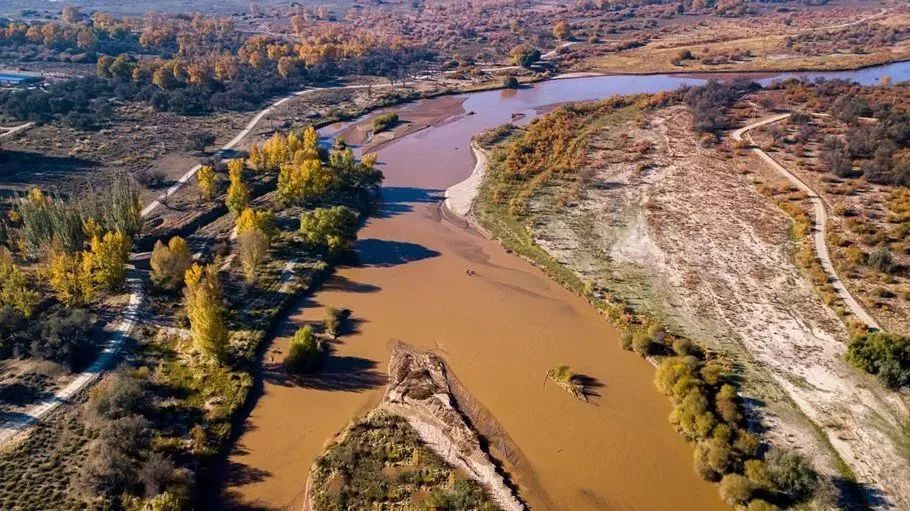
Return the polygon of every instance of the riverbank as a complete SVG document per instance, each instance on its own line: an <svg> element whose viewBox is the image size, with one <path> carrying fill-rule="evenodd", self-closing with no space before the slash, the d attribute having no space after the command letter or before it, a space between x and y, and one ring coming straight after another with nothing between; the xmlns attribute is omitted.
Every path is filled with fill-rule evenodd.
<svg viewBox="0 0 910 511"><path fill-rule="evenodd" d="M402 343L395 343L391 348L389 372L391 379L381 404L364 419L359 419L345 430L328 450L314 465L308 479L304 509L323 509L327 501L340 498L337 484L340 477L356 472L359 461L346 460L343 456L334 464L336 450L341 452L364 423L370 425L370 438L377 438L375 422L390 424L389 416L400 417L416 433L423 447L433 452L459 475L480 484L500 510L507 511L523 511L527 508L517 498L482 445L472 425L483 424L485 429L496 428L495 421L485 414L454 376L442 358L432 353L418 351ZM397 473L391 494L398 504L413 504L422 493L444 494L447 488L451 491L456 474L452 471L446 478L437 474L438 468L409 467L407 462L423 464L421 450L414 441L407 441L408 434L382 435L399 439L386 445L373 439L362 443L361 450L368 456L391 452L399 454L382 472ZM436 483L413 492L403 473L429 473ZM360 480L344 479L345 485L356 486L387 478L387 474L367 474ZM345 500L350 507L351 496L370 492L345 488L340 491L349 495ZM490 503L470 507L487 509ZM356 507L365 507L369 503L363 502Z"/></svg>
<svg viewBox="0 0 910 511"><path fill-rule="evenodd" d="M228 460L227 492L235 506L285 507L303 491L300 477L324 450L326 441L381 402L390 340L399 339L418 348L439 351L467 389L507 432L515 445L491 443L490 450L518 489L519 497L535 509L658 509L675 495L687 494L679 508L694 511L725 509L712 486L699 480L691 470L691 451L665 422L671 406L652 389L653 367L619 348L618 335L585 301L562 288L526 262L505 252L498 243L442 221L437 207L444 189L466 179L475 162L469 148L471 135L507 121L524 96L538 91L521 89L517 96L497 91L469 97L464 109L477 112L386 145L380 153L380 166L386 177L382 207L367 221L354 248L357 259L342 267L311 297L301 298L280 326L272 349L283 353L293 331L323 316L327 306L351 309L352 331L332 344L332 352L322 372L297 382L287 379L279 369L264 371L263 392ZM540 387L547 370L563 362L592 381L589 405L554 386ZM287 410L319 410L302 421L288 421ZM487 98L509 102L496 109L475 101ZM644 483L655 477L663 481L659 487ZM440 289L445 289L447 300L440 300Z"/></svg>
<svg viewBox="0 0 910 511"><path fill-rule="evenodd" d="M528 178L521 183L537 183L531 190L511 190L483 185L477 218L512 250L536 263L558 281L597 304L605 301L614 303L604 311L615 321L628 322L629 317L643 316L732 357L741 372L751 420L766 427L770 444L802 452L833 481L858 477L858 490L883 509L906 502L900 482L908 470L900 455L900 424L907 414L899 399L875 385L870 386L843 361L845 329L788 259L788 218L757 192L751 180L763 179L765 174L730 162L722 151L701 147L689 130L687 111L677 108L636 118L593 119L578 132L594 127L584 165L565 174ZM882 494L893 500L880 505ZM839 388L837 396L823 389ZM497 175L488 170L488 181ZM861 454L875 451L874 458Z"/></svg>
<svg viewBox="0 0 910 511"><path fill-rule="evenodd" d="M464 218L469 217L480 186L484 179L488 158L488 152L482 148L473 140L470 146L476 162L469 177L468 178L446 189L445 194L445 206L454 213Z"/></svg>

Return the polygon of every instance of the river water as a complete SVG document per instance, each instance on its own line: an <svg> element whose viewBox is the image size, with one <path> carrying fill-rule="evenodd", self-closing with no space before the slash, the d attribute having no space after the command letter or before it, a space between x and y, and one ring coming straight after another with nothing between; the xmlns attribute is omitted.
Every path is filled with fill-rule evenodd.
<svg viewBox="0 0 910 511"><path fill-rule="evenodd" d="M332 437L355 417L370 411L380 400L384 387L389 341L399 340L440 353L472 395L491 412L522 451L519 460L503 465L522 496L534 510L649 510L708 511L726 509L714 486L698 479L692 467L692 451L667 421L671 404L652 387L653 367L636 355L620 349L617 332L583 300L565 290L525 261L505 252L499 244L440 219L438 202L444 189L466 178L474 165L469 143L471 135L510 121L515 113L530 119L546 106L565 102L600 99L615 94L656 92L704 82L698 77L659 75L651 76L614 76L546 81L520 90L484 92L461 96L463 113L454 107L450 119L382 146L378 156L385 176L382 209L365 223L355 247L358 262L342 267L317 293L300 299L284 321L264 363L263 389L223 470L223 486L211 500L214 508L279 509L298 505L311 464ZM320 321L327 306L351 309L353 331L334 344L332 355L323 372L303 382L292 382L285 378L279 362L296 327ZM591 403L582 403L543 379L547 370L563 362L598 383ZM904 63L850 72L796 74L854 79L873 84L887 73L895 82L910 79L910 64ZM398 109L405 122L435 107L441 97ZM325 129L327 135L349 125ZM776 77L763 76L760 81L767 83Z"/></svg>

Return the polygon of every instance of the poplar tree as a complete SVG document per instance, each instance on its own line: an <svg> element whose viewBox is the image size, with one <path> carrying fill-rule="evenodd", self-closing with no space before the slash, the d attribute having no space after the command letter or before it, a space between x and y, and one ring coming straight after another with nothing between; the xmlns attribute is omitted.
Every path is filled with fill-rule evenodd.
<svg viewBox="0 0 910 511"><path fill-rule="evenodd" d="M129 252L132 243L129 237L120 231L111 231L101 236L95 235L90 242L92 253L88 254L93 281L99 286L110 291L115 291L121 288L126 279L126 264L128 260Z"/></svg>
<svg viewBox="0 0 910 511"><path fill-rule="evenodd" d="M222 286L217 271L214 265L203 267L194 263L186 272L185 277L186 288L184 289L185 305L190 324L190 331L194 347L218 360L222 360L226 351L228 336L228 332L225 324Z"/></svg>
<svg viewBox="0 0 910 511"><path fill-rule="evenodd" d="M235 159L228 162L228 174L230 182L225 201L228 208L233 214L238 215L248 206L250 199L250 194L242 176L244 165L243 161L239 159Z"/></svg>
<svg viewBox="0 0 910 511"><path fill-rule="evenodd" d="M197 173L197 182L200 193L206 200L211 200L214 198L216 191L216 182L214 169L210 166L207 165L200 168Z"/></svg>
<svg viewBox="0 0 910 511"><path fill-rule="evenodd" d="M47 270L48 283L59 301L69 306L75 306L85 304L92 299L94 292L91 270L91 260L82 252L69 253L64 250L55 250L51 255Z"/></svg>
<svg viewBox="0 0 910 511"><path fill-rule="evenodd" d="M156 242L152 252L150 261L152 282L157 288L168 290L175 290L181 288L186 271L192 263L192 255L186 241L178 236L173 236L165 246L160 240Z"/></svg>
<svg viewBox="0 0 910 511"><path fill-rule="evenodd" d="M27 319L31 316L40 299L39 295L30 286L28 276L14 262L8 251L0 246L0 304L13 307Z"/></svg>

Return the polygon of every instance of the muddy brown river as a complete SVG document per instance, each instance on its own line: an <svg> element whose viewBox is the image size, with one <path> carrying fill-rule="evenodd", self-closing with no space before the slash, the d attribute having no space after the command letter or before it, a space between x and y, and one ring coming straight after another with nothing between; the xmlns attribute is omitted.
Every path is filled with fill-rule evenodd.
<svg viewBox="0 0 910 511"><path fill-rule="evenodd" d="M316 294L302 298L292 309L264 360L263 389L223 470L222 485L209 500L213 508L254 509L298 509L310 466L336 432L377 405L384 389L389 342L396 339L441 353L463 384L496 418L523 453L517 464L505 462L503 468L533 510L650 510L707 511L725 509L714 486L699 479L692 468L692 450L667 421L671 403L653 388L653 367L638 356L620 349L617 331L580 298L568 292L526 261L505 252L499 244L440 218L438 203L444 189L466 178L474 165L469 144L471 135L509 121L513 114L524 114L526 122L543 107L562 102L603 98L617 93L655 92L702 80L669 76L617 76L544 82L518 91L495 91L426 101L398 109L404 121L437 123L381 146L379 157L385 177L382 209L364 225L356 245L357 263L342 267ZM285 378L280 364L290 336L300 325L319 322L327 305L352 310L352 331L338 340L324 370L304 382L292 382ZM563 363L597 382L590 403L580 402L556 386L543 384L546 370ZM907 65L888 71L897 80L908 72ZM341 132L356 138L356 125Z"/></svg>

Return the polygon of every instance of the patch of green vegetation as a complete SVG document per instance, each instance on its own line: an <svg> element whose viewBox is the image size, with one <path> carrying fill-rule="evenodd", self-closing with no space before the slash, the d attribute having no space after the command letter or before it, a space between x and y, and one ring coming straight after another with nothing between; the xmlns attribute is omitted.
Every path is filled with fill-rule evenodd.
<svg viewBox="0 0 910 511"><path fill-rule="evenodd" d="M881 332L868 332L855 337L848 346L847 360L855 366L877 376L887 386L895 389L910 385L910 339L900 335Z"/></svg>
<svg viewBox="0 0 910 511"><path fill-rule="evenodd" d="M372 125L374 134L379 133L388 129L397 123L399 120L398 114L394 112L383 114L374 118Z"/></svg>
<svg viewBox="0 0 910 511"><path fill-rule="evenodd" d="M447 465L444 460L427 448L404 418L382 412L376 412L351 426L340 441L330 447L314 465L312 476L312 493L315 511L329 511L353 509L395 509L464 510L492 511L498 508L486 494L481 486Z"/></svg>

